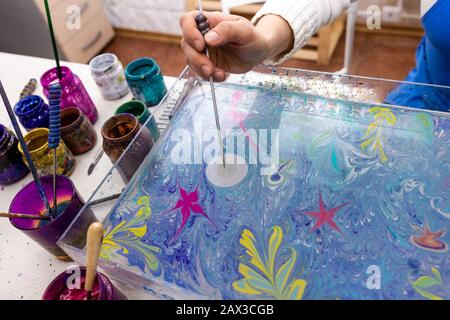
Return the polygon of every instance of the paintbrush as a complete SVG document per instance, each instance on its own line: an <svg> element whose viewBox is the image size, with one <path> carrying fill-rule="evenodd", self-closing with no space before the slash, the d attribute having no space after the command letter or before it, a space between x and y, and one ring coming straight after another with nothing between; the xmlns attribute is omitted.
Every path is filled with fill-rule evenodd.
<svg viewBox="0 0 450 320"><path fill-rule="evenodd" d="M40 196L45 205L47 210L52 218L55 218L51 209L48 199L46 195L40 179L35 165L33 161L30 153L21 131L19 125L12 109L11 105L7 96L1 80L0 81L0 93L5 106L9 117L11 121L20 144L24 153L28 166L31 172Z"/></svg>
<svg viewBox="0 0 450 320"><path fill-rule="evenodd" d="M45 216L25 214L13 213L0 213L0 218L8 218L13 219L17 218L21 219L40 220L50 220L50 217Z"/></svg>
<svg viewBox="0 0 450 320"><path fill-rule="evenodd" d="M60 111L61 89L62 72L61 69L59 55L56 42L50 10L48 3L48 0L44 0L49 30L56 64L59 83L52 84L49 89L49 103L50 107L49 134L48 138L49 148L53 150L53 208L56 215L57 213L56 181L57 167L57 149L60 143Z"/></svg>
<svg viewBox="0 0 450 320"><path fill-rule="evenodd" d="M89 208L90 207L102 204L107 202L110 201L117 199L121 196L121 193L117 194L114 194L110 196L96 200L93 201L88 204Z"/></svg>
<svg viewBox="0 0 450 320"><path fill-rule="evenodd" d="M33 78L31 79L30 79L26 86L23 89L20 95L20 99L22 99L33 94L36 89L37 81L37 80Z"/></svg>
<svg viewBox="0 0 450 320"><path fill-rule="evenodd" d="M93 161L90 165L88 169L88 175L90 176L94 170L96 166L104 154L104 150L102 146L97 153Z"/></svg>
<svg viewBox="0 0 450 320"><path fill-rule="evenodd" d="M94 286L97 274L97 266L102 243L103 235L103 225L99 222L94 222L89 226L87 234L87 256L86 269L85 286L84 288L87 293L87 300L92 300L92 293Z"/></svg>

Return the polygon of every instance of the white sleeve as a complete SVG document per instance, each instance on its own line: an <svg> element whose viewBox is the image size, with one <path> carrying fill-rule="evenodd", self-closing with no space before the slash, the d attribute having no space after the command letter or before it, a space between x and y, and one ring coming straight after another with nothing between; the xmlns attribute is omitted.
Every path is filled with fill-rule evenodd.
<svg viewBox="0 0 450 320"><path fill-rule="evenodd" d="M319 28L324 25L328 24L334 20L356 0L267 0L265 4L252 20L252 23L256 25L259 20L265 15L270 14L278 15L288 22L293 32L295 39L293 50L288 53L264 62L267 64L280 64L289 58L305 45L314 34L318 32Z"/></svg>

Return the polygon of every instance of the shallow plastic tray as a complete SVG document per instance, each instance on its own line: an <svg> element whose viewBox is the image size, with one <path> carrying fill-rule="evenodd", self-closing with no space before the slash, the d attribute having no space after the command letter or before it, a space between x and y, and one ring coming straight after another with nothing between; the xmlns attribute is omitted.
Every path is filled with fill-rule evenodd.
<svg viewBox="0 0 450 320"><path fill-rule="evenodd" d="M227 133L226 143L243 141L243 157L248 165L248 173L244 181L231 188L219 188L209 181L205 174L207 165L199 154L188 154L194 164L180 164L188 151L186 144L209 147L215 136L203 137L214 125L209 84L198 79L186 68L162 103L163 109L181 105L174 119L127 186L113 167L88 202L123 191L114 206L94 207L94 211L106 227L101 266L111 277L162 298L235 299L275 298L280 299L394 299L449 298L450 280L448 246L450 235L444 231L450 227L450 189L449 114L385 104L385 97L398 94L400 87L423 92L423 104L428 107L437 107L429 94L450 94L450 88L298 70L262 67L242 76L235 75L216 87L221 116L222 129ZM69 228L58 244L77 262L84 262L85 239L72 240L83 232ZM189 83L194 85L186 96L183 89ZM227 153L233 153L232 148L227 146ZM266 146L260 141L272 141Z"/></svg>

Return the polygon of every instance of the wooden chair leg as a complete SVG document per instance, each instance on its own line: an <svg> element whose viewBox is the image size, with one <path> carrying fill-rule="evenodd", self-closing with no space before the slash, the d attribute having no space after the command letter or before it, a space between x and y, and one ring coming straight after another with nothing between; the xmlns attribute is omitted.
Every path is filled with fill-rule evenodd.
<svg viewBox="0 0 450 320"><path fill-rule="evenodd" d="M319 30L318 63L320 65L329 65L333 54L338 44L340 38L345 28L345 16L343 13L336 21L329 25L323 27Z"/></svg>
<svg viewBox="0 0 450 320"><path fill-rule="evenodd" d="M186 0L186 11L192 11L197 9L197 1L195 0Z"/></svg>

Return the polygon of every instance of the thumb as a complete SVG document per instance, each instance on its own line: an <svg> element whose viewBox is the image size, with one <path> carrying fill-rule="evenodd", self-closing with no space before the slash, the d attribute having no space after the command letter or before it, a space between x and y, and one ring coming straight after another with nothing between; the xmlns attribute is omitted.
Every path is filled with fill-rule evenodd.
<svg viewBox="0 0 450 320"><path fill-rule="evenodd" d="M217 47L225 45L231 43L241 45L247 44L253 40L254 32L254 28L252 24L246 20L240 19L235 21L225 21L220 23L205 35L205 40L208 45L212 47Z"/></svg>

